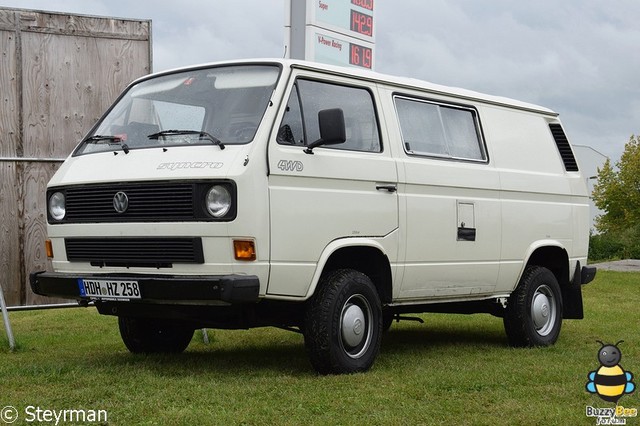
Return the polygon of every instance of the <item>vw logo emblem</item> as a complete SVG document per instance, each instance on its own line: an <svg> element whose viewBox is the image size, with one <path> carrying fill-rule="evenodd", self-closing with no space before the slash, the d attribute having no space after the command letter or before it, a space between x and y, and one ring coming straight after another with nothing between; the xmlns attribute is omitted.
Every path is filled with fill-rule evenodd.
<svg viewBox="0 0 640 426"><path fill-rule="evenodd" d="M121 214L125 212L128 208L129 202L128 196L124 192L120 191L114 195L113 200L113 206L116 212Z"/></svg>

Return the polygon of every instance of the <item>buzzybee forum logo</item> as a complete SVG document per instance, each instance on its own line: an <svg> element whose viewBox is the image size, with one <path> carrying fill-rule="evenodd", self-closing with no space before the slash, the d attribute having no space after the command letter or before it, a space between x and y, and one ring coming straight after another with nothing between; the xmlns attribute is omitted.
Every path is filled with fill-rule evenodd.
<svg viewBox="0 0 640 426"><path fill-rule="evenodd" d="M620 363L622 357L622 353L619 346L624 341L619 341L615 344L606 344L601 341L597 341L601 346L598 352L597 358L600 364L599 368L588 373L588 381L585 386L587 392L598 395L604 401L616 404L615 408L595 408L591 406L586 406L586 416L597 418L597 424L626 424L626 418L633 417L637 417L637 408L626 408L617 403L623 395L629 395L634 392L636 387L633 381L633 373L624 370Z"/></svg>

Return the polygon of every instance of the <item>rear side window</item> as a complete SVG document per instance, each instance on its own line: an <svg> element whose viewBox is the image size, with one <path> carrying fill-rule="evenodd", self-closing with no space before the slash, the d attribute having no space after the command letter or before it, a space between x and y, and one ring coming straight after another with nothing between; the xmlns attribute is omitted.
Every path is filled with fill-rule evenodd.
<svg viewBox="0 0 640 426"><path fill-rule="evenodd" d="M322 109L341 108L344 113L346 132L346 139L345 143L323 148L370 152L381 152L381 147L376 116L373 101L371 94L367 89L303 79L298 79L293 89L287 104L285 115L279 129L277 140L279 144L302 145L307 145L320 138L318 119L318 114Z"/></svg>
<svg viewBox="0 0 640 426"><path fill-rule="evenodd" d="M395 97L395 104L405 149L408 154L421 155L455 159L478 161L486 161L487 157L480 135L476 111L471 108L441 104L423 100L403 97Z"/></svg>

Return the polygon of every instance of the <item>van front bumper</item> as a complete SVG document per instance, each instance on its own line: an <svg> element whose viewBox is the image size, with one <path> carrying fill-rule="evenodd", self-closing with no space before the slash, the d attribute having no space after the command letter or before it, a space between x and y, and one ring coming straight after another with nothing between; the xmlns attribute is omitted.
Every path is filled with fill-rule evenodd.
<svg viewBox="0 0 640 426"><path fill-rule="evenodd" d="M81 280L135 281L139 284L140 298L133 300L137 302L183 303L218 301L234 304L247 303L254 303L258 301L260 285L258 277L253 275L189 276L126 274L78 274L47 272L38 272L30 274L30 284L33 292L39 295L75 299L80 301L99 300L104 298L83 295L81 289Z"/></svg>

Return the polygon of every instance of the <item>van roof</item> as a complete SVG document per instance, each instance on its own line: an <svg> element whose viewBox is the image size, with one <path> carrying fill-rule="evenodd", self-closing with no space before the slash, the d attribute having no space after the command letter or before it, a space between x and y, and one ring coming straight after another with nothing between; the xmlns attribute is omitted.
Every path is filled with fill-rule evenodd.
<svg viewBox="0 0 640 426"><path fill-rule="evenodd" d="M223 65L246 64L277 64L287 68L295 68L316 71L336 75L381 83L400 88L424 90L435 95L441 95L466 100L479 101L484 103L526 110L556 117L558 113L546 107L505 97L486 94L466 89L441 85L413 78L393 76L364 69L351 67L345 67L301 60L263 58L259 59L250 59L214 62L178 68L152 74L159 75L192 69ZM147 76L135 81L149 78Z"/></svg>

